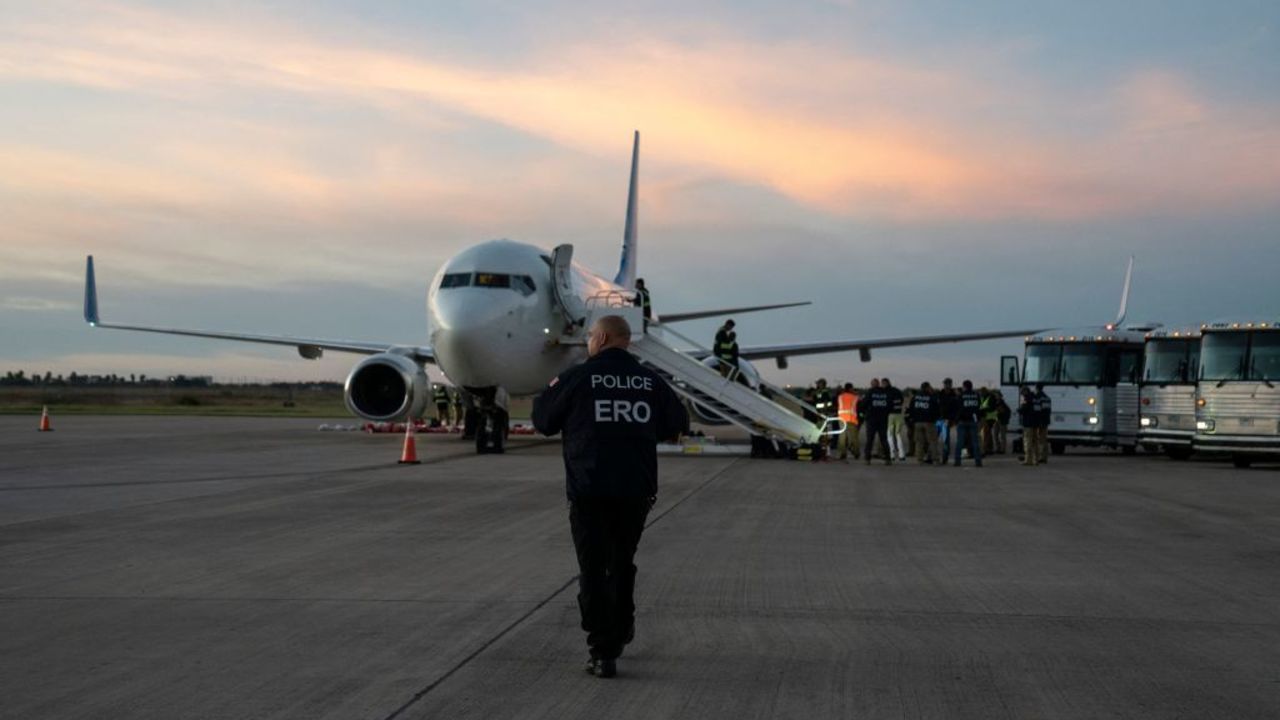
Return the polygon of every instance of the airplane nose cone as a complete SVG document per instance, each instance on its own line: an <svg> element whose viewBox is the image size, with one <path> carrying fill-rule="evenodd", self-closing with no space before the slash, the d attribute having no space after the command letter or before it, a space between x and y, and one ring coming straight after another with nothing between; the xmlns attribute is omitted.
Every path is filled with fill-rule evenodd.
<svg viewBox="0 0 1280 720"><path fill-rule="evenodd" d="M482 387L500 383L503 355L511 330L511 308L491 297L485 297L486 291L471 292L464 289L446 300L438 299L435 307L436 327L432 337L433 350L442 369L456 382L465 386Z"/></svg>

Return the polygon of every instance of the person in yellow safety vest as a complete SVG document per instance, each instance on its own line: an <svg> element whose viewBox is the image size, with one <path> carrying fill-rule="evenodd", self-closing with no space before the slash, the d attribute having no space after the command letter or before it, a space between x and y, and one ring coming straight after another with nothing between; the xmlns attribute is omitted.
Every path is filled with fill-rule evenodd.
<svg viewBox="0 0 1280 720"><path fill-rule="evenodd" d="M983 455L991 455L994 451L995 429L998 413L998 403L994 394L986 386L979 389L980 404L979 409L980 433Z"/></svg>
<svg viewBox="0 0 1280 720"><path fill-rule="evenodd" d="M837 447L840 461L848 462L847 457L850 452L856 459L860 454L859 431L857 412L858 395L854 389L852 383L846 383L837 397L837 405L838 417L845 422L845 428L838 440Z"/></svg>
<svg viewBox="0 0 1280 720"><path fill-rule="evenodd" d="M736 335L733 331L735 326L734 320L729 319L716 331L712 352L719 361L716 366L722 376L728 376L736 364L736 356L737 350Z"/></svg>

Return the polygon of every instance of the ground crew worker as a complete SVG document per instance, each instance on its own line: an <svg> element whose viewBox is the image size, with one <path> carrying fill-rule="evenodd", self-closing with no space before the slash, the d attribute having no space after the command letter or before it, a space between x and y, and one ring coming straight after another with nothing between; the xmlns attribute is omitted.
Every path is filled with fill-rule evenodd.
<svg viewBox="0 0 1280 720"><path fill-rule="evenodd" d="M1021 390L1018 411L1020 422L1023 428L1022 439L1024 454L1022 464L1032 466L1039 464L1040 439L1038 426L1040 419L1035 393L1030 386L1024 386Z"/></svg>
<svg viewBox="0 0 1280 720"><path fill-rule="evenodd" d="M939 397L928 382L923 382L918 393L915 393L907 410L911 420L916 454L919 463L932 463L943 464L939 451L939 441L936 425L941 416L941 405Z"/></svg>
<svg viewBox="0 0 1280 720"><path fill-rule="evenodd" d="M999 389L993 391L996 398L996 423L994 427L995 437L995 453L1005 455L1008 451L1008 426L1013 412Z"/></svg>
<svg viewBox="0 0 1280 720"><path fill-rule="evenodd" d="M590 653L586 671L604 679L616 675L616 659L634 635L634 584L637 570L633 560L648 513L657 499L657 442L673 439L688 429L688 417L683 404L666 382L626 352L632 331L624 318L614 315L599 318L590 329L587 361L556 376L534 401L532 419L536 429L547 436L562 432L570 526L580 570L578 603Z"/></svg>
<svg viewBox="0 0 1280 720"><path fill-rule="evenodd" d="M736 341L736 334L733 330L736 322L729 318L716 332L712 350L715 357L719 360L717 368L721 375L727 377L736 366L734 362L734 356Z"/></svg>
<svg viewBox="0 0 1280 720"><path fill-rule="evenodd" d="M980 400L979 413L979 423L982 451L984 455L992 455L994 450L994 427L996 423L997 405L993 392L984 386L978 392Z"/></svg>
<svg viewBox="0 0 1280 720"><path fill-rule="evenodd" d="M906 460L906 451L904 409L904 396L901 390L892 385L890 378L881 378L881 386L888 393L890 400L890 408L887 423L887 434L889 446L889 452L893 459L901 461Z"/></svg>
<svg viewBox="0 0 1280 720"><path fill-rule="evenodd" d="M971 380L963 380L962 389L958 396L957 411L955 422L956 432L954 459L954 466L961 466L962 449L967 448L977 468L982 466L982 458L977 425L980 402L978 394L973 388Z"/></svg>
<svg viewBox="0 0 1280 720"><path fill-rule="evenodd" d="M885 465L892 465L893 457L888 446L886 435L891 405L890 393L887 388L882 387L879 381L873 379L871 388L867 393L866 416L867 435L864 447L864 457L866 464L870 464L876 437L878 437L885 452Z"/></svg>
<svg viewBox="0 0 1280 720"><path fill-rule="evenodd" d="M450 408L451 404L448 389L443 383L436 383L433 387L433 399L435 403L439 422L442 427L448 425L450 417Z"/></svg>
<svg viewBox="0 0 1280 720"><path fill-rule="evenodd" d="M834 404L834 398L831 391L827 386L826 378L819 378L814 388L814 406L823 419L833 416L835 407Z"/></svg>
<svg viewBox="0 0 1280 720"><path fill-rule="evenodd" d="M633 305L637 306L642 308L644 327L646 332L652 317L651 299L643 278L637 278L635 282L635 294L633 298Z"/></svg>
<svg viewBox="0 0 1280 720"><path fill-rule="evenodd" d="M839 438L837 446L840 460L847 462L847 458L850 453L856 458L860 455L859 430L859 424L858 415L856 410L859 398L852 383L845 383L841 392L837 397L837 410L839 418L845 422L845 428Z"/></svg>
<svg viewBox="0 0 1280 720"><path fill-rule="evenodd" d="M1035 385L1038 417L1038 434L1040 442L1038 453L1039 464L1047 463L1050 452L1050 445L1048 437L1048 431L1051 424L1052 414L1052 401L1050 397L1045 391L1042 382Z"/></svg>

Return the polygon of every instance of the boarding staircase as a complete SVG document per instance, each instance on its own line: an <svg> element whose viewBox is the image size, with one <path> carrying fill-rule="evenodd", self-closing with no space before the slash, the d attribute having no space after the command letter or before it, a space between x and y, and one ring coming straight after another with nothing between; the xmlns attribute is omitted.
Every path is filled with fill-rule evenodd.
<svg viewBox="0 0 1280 720"><path fill-rule="evenodd" d="M758 389L741 382L736 367L710 367L697 358L715 358L710 350L698 346L696 342L652 321L646 329L641 309L632 305L630 296L611 290L588 298L586 305L586 328L599 316L613 314L625 316L633 330L629 351L643 363L665 379L676 393L753 435L765 437L775 442L798 446L817 443L824 434L839 435L844 429L844 422L836 418L824 418L817 424L804 416L806 408L814 417L823 417L816 409L791 396L786 390L761 381ZM691 351L675 349L668 338L676 338L694 347ZM799 413L770 398L785 399L795 404Z"/></svg>

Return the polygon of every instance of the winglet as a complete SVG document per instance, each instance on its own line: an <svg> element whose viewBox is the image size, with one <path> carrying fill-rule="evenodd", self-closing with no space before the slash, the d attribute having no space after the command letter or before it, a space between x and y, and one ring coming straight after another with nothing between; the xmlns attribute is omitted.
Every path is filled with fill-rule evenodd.
<svg viewBox="0 0 1280 720"><path fill-rule="evenodd" d="M84 317L86 322L91 326L95 326L99 323L98 306L93 258L91 254L87 258L86 270L84 304Z"/></svg>
<svg viewBox="0 0 1280 720"><path fill-rule="evenodd" d="M1130 255L1128 266L1126 273L1118 315L1112 326L1119 329L1125 318L1127 313L1127 307L1131 286L1132 273L1134 264L1134 256Z"/></svg>
<svg viewBox="0 0 1280 720"><path fill-rule="evenodd" d="M637 190L639 135L638 129L634 134L633 149L623 243L619 270L613 282L627 289L634 289L637 264Z"/></svg>

